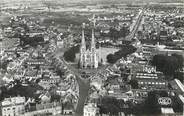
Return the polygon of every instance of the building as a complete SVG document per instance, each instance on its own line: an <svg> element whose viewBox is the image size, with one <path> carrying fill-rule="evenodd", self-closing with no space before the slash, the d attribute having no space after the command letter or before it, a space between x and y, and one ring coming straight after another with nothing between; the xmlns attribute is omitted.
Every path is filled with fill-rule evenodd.
<svg viewBox="0 0 184 116"><path fill-rule="evenodd" d="M84 106L84 115L82 116L99 116L99 108L95 105L97 104L91 103L90 103Z"/></svg>
<svg viewBox="0 0 184 116"><path fill-rule="evenodd" d="M92 30L91 46L91 47L90 49L86 49L86 44L84 34L84 25L83 23L82 36L81 44L80 53L80 67L83 68L89 68L87 67L92 68L97 68L98 66L98 60L96 48L94 33L94 27Z"/></svg>
<svg viewBox="0 0 184 116"><path fill-rule="evenodd" d="M50 103L45 103L39 104L33 103L29 103L26 108L27 108L25 113L22 115L18 115L21 116L45 116L56 115L61 114L62 108L62 106L60 102L52 102Z"/></svg>
<svg viewBox="0 0 184 116"><path fill-rule="evenodd" d="M62 48L64 45L64 40L60 37L64 34L62 33L61 33L57 35L57 46L58 48Z"/></svg>
<svg viewBox="0 0 184 116"><path fill-rule="evenodd" d="M1 116L18 116L25 113L25 97L14 97L12 98L5 98L1 103Z"/></svg>
<svg viewBox="0 0 184 116"><path fill-rule="evenodd" d="M74 108L73 104L69 103L66 103L64 106L63 110L63 114L66 115L73 115L74 113Z"/></svg>
<svg viewBox="0 0 184 116"><path fill-rule="evenodd" d="M54 86L58 83L60 82L60 78L56 78L44 77L46 78L41 78L39 83L38 84L45 89L48 90L53 86Z"/></svg>
<svg viewBox="0 0 184 116"><path fill-rule="evenodd" d="M51 78L44 78L40 79L40 82L44 83L53 84L53 85L59 83L60 81L60 77L59 76L55 76L54 78L49 77Z"/></svg>
<svg viewBox="0 0 184 116"><path fill-rule="evenodd" d="M45 65L45 60L43 59L28 59L26 62L27 65L32 66Z"/></svg>
<svg viewBox="0 0 184 116"><path fill-rule="evenodd" d="M154 56L156 52L156 46L155 45L151 45L143 44L141 48L143 49L141 50L144 57L149 58L147 59L151 59L153 55Z"/></svg>
<svg viewBox="0 0 184 116"><path fill-rule="evenodd" d="M42 94L38 97L40 98L42 104L47 103L49 103L51 99L51 96L49 92L47 92Z"/></svg>
<svg viewBox="0 0 184 116"><path fill-rule="evenodd" d="M168 82L166 80L156 79L147 79L143 78L145 79L138 79L138 83L141 88L150 89L166 89L168 86Z"/></svg>
<svg viewBox="0 0 184 116"><path fill-rule="evenodd" d="M163 74L159 72L157 72L155 67L147 66L146 65L143 69L143 71L140 71L136 72L134 76L136 77L134 77L138 82L138 84L140 88L153 89L166 89L168 87L168 83L164 78Z"/></svg>

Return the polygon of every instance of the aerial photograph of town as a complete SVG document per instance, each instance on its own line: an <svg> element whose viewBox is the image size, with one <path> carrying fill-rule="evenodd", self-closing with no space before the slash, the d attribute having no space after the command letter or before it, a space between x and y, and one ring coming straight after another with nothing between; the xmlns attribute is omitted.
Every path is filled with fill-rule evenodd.
<svg viewBox="0 0 184 116"><path fill-rule="evenodd" d="M184 0L0 0L0 116L184 116L184 16Z"/></svg>

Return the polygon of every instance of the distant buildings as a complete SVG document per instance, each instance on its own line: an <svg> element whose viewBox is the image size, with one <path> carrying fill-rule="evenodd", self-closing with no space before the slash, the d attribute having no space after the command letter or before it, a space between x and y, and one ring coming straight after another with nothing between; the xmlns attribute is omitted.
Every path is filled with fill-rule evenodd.
<svg viewBox="0 0 184 116"><path fill-rule="evenodd" d="M19 38L6 38L0 37L0 53L3 53L4 51L14 47L18 45L19 45L19 40L20 42ZM1 36L1 35L0 34L0 36Z"/></svg>

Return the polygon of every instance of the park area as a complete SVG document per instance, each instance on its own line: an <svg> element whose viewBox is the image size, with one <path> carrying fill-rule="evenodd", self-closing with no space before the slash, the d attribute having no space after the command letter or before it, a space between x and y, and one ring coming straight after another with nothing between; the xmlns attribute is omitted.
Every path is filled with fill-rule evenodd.
<svg viewBox="0 0 184 116"><path fill-rule="evenodd" d="M110 64L114 64L117 61L123 57L125 57L130 54L134 53L136 50L136 48L130 45L124 45L120 47L107 46L109 47L100 47L96 50L97 52L98 58L98 62L101 64L105 64L103 65L110 63ZM64 57L66 61L71 63L72 64L78 64L79 58L80 60L80 55L79 50L80 52L80 47L79 45L77 46L71 47L69 50L64 53Z"/></svg>

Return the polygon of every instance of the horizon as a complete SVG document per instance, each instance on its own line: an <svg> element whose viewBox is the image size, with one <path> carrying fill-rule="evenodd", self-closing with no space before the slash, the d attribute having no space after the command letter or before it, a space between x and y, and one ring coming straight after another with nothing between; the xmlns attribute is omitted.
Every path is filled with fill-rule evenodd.
<svg viewBox="0 0 184 116"><path fill-rule="evenodd" d="M184 0L69 0L65 1L67 0L0 0L0 3L8 3L12 2L12 4L14 4L18 3L19 2L26 2L24 1L32 3L30 2L55 2L59 3L57 2L66 3L78 3L82 2L95 3L104 3L102 2L109 3L113 3L111 2L118 3L184 3ZM15 3L15 2L15 1L17 2Z"/></svg>

